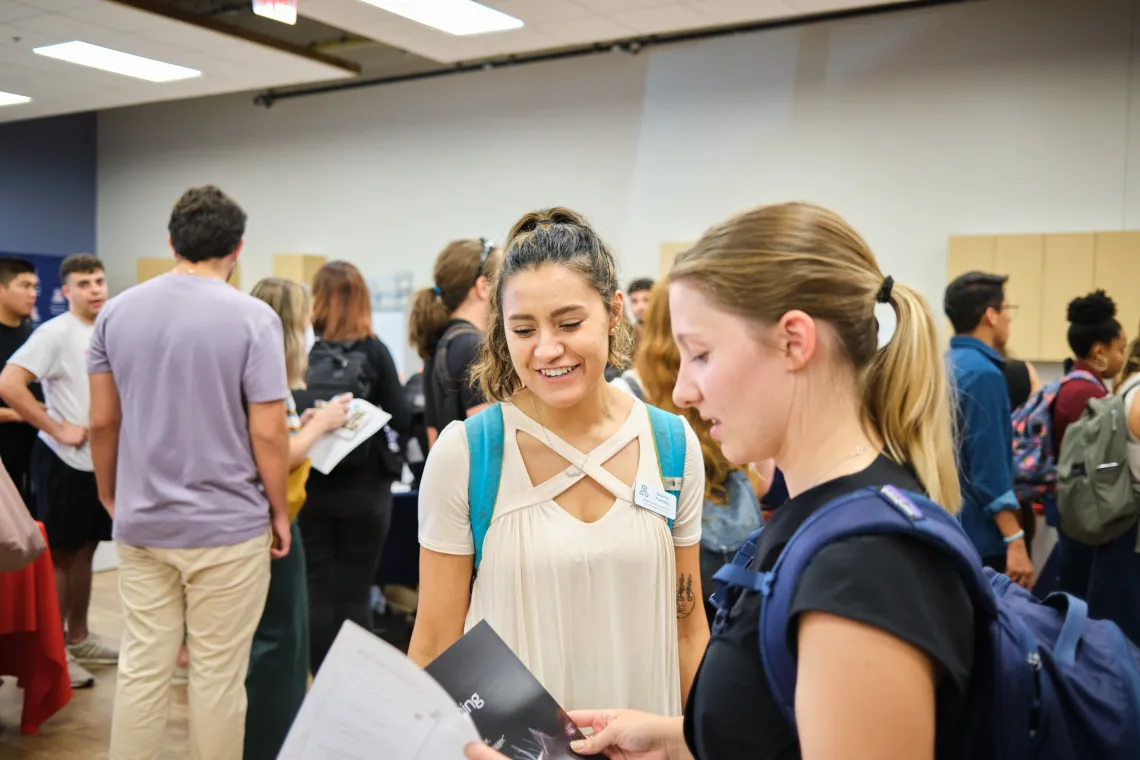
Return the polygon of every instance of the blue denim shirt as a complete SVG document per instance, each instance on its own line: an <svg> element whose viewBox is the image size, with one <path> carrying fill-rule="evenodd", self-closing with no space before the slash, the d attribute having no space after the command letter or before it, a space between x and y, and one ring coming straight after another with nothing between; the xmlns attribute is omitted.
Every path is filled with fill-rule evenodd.
<svg viewBox="0 0 1140 760"><path fill-rule="evenodd" d="M974 337L956 336L951 339L947 360L957 398L959 435L958 466L963 502L960 518L964 529L983 558L1005 557L1006 547L993 518L1000 510L1019 511L1019 504L1013 491L1013 467L1011 411L1007 385L1002 369L1005 360L992 348Z"/></svg>

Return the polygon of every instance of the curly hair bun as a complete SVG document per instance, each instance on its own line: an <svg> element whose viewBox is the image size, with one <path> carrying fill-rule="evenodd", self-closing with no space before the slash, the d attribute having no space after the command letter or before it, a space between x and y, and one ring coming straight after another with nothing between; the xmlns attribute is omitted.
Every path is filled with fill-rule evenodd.
<svg viewBox="0 0 1140 760"><path fill-rule="evenodd" d="M1068 305L1067 316L1070 323L1080 325L1092 325L1101 324L1113 320L1117 312L1117 308L1113 300L1108 296L1104 290L1098 290L1090 294L1073 300Z"/></svg>

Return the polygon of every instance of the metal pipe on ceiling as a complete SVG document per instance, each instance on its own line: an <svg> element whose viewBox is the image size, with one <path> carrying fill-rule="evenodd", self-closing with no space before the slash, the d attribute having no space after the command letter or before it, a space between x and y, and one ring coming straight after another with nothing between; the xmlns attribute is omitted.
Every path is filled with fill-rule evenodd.
<svg viewBox="0 0 1140 760"><path fill-rule="evenodd" d="M792 18L767 20L724 27L709 28L661 35L652 35L547 52L506 56L502 58L471 62L461 62L441 68L407 74L367 79L335 82L286 90L268 90L254 97L254 105L269 108L279 101L345 91L442 77L616 52L623 52L635 55L648 48L738 35L804 25L889 14L918 9L983 1L979 0L911 0L907 2L848 9Z"/></svg>

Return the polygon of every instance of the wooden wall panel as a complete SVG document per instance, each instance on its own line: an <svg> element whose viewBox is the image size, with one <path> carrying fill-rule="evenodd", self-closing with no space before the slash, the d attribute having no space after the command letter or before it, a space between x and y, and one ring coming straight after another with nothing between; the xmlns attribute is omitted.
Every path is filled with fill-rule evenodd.
<svg viewBox="0 0 1140 760"><path fill-rule="evenodd" d="M1039 357L1041 342L1042 287L1044 258L1044 235L1001 235L996 238L993 272L1009 276L1005 289L1007 302L1017 307L1011 323L1010 337L1007 348L1012 356L1029 359Z"/></svg>
<svg viewBox="0 0 1140 760"><path fill-rule="evenodd" d="M1118 309L1118 319L1129 337L1135 337L1140 329L1140 232L1135 231L1097 233L1095 239L1095 257L1093 285L1095 289L1103 288L1115 301Z"/></svg>
<svg viewBox="0 0 1140 760"><path fill-rule="evenodd" d="M662 278L666 276L669 272L677 255L687 250L693 246L695 242L667 242L661 244L659 258L659 269L658 276Z"/></svg>
<svg viewBox="0 0 1140 760"><path fill-rule="evenodd" d="M947 284L962 274L971 271L993 272L996 248L996 236L955 236L950 238L947 255Z"/></svg>
<svg viewBox="0 0 1140 760"><path fill-rule="evenodd" d="M327 261L327 257L322 255L294 254L279 254L273 256L273 275L291 279L311 287L316 273Z"/></svg>
<svg viewBox="0 0 1140 760"><path fill-rule="evenodd" d="M170 272L174 267L175 259L169 258L143 258L137 259L136 268L137 283L141 283L156 276ZM241 266L239 262L228 282L233 286L240 289L240 272Z"/></svg>
<svg viewBox="0 0 1140 760"><path fill-rule="evenodd" d="M1094 276L1094 249L1095 236L1091 233L1051 234L1044 236L1044 268L1041 293L1042 304L1040 328L1041 338L1039 356L1025 358L1060 362L1071 354L1067 341L1068 320L1067 315L1067 305L1075 297L1093 290Z"/></svg>

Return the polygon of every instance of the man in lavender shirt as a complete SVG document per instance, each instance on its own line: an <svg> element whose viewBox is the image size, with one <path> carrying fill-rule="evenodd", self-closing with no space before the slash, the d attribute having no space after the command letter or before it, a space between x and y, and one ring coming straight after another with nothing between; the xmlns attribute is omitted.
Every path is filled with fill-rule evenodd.
<svg viewBox="0 0 1140 760"><path fill-rule="evenodd" d="M190 189L175 205L169 223L170 242L175 254L172 271L130 289L108 302L97 317L88 355L91 394L90 445L100 498L113 517L119 561L119 584L125 620L111 733L110 760L154 760L158 756L169 710L170 683L184 632L189 652L189 702L191 757L213 760L241 760L246 704L244 685L252 638L267 596L270 558L285 556L291 547L286 495L289 444L285 408L288 393L281 321L268 305L227 285L242 245L246 216L239 206L213 186Z"/></svg>

